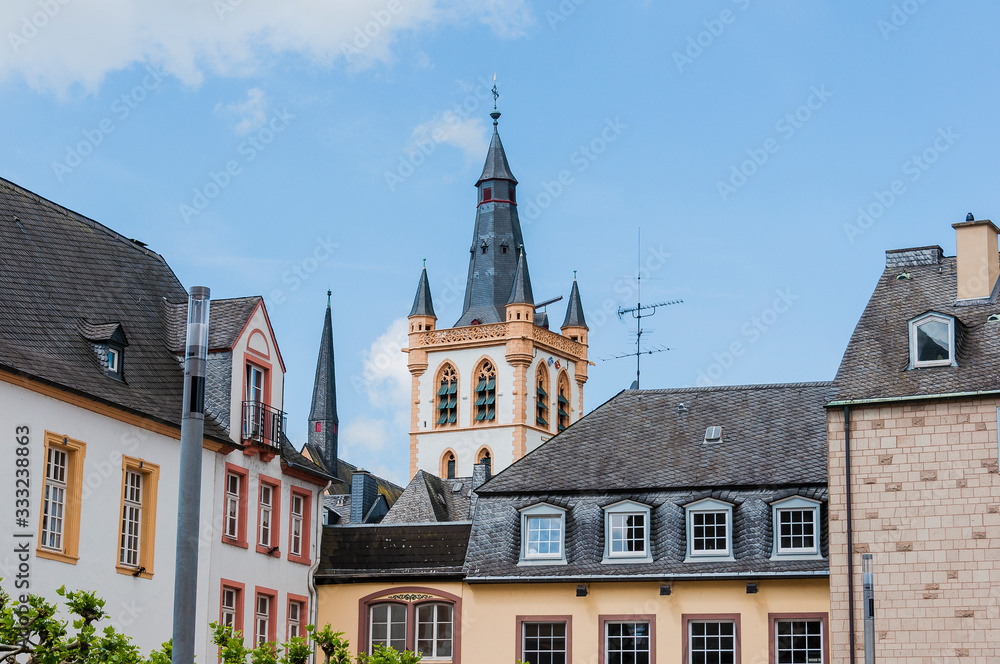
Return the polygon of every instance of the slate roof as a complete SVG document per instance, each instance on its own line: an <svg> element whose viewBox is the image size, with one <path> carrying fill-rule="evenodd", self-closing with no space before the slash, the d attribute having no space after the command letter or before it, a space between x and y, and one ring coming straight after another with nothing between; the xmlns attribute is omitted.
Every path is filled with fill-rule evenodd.
<svg viewBox="0 0 1000 664"><path fill-rule="evenodd" d="M414 477L382 521L383 524L423 523L469 521L470 515L472 478L443 479L419 469Z"/></svg>
<svg viewBox="0 0 1000 664"><path fill-rule="evenodd" d="M423 267L411 310L408 316L427 316L436 317L434 311L430 288L426 270L426 266Z"/></svg>
<svg viewBox="0 0 1000 664"><path fill-rule="evenodd" d="M336 471L334 475L344 482L335 482L330 488L330 493L336 495L351 494L351 476L359 467L338 458ZM385 496L389 502L390 506L400 497L404 489L390 481L373 474L377 484L379 493ZM314 456L316 452L308 443L303 450L310 458L319 458ZM321 464L326 471L326 466Z"/></svg>
<svg viewBox="0 0 1000 664"><path fill-rule="evenodd" d="M838 400L880 399L1000 389L1000 322L988 322L989 316L1000 313L995 290L993 297L970 304L957 304L957 263L955 257L945 257L941 248L937 246L887 252L885 269L851 337L837 375ZM957 318L958 366L909 369L909 342L908 321L930 310ZM905 272L910 278L896 279Z"/></svg>
<svg viewBox="0 0 1000 664"><path fill-rule="evenodd" d="M586 322L582 303L576 278L574 278L564 321L561 327L564 328L574 326L588 329Z"/></svg>
<svg viewBox="0 0 1000 664"><path fill-rule="evenodd" d="M285 435L283 433L280 451L282 462L293 468L298 469L311 474L320 479L330 481L336 479L321 466L312 462L310 459L298 452Z"/></svg>
<svg viewBox="0 0 1000 664"><path fill-rule="evenodd" d="M511 172L500 137L499 137L496 120L499 118L499 112L494 119L494 130L482 173L476 184L478 185L487 180L495 180L499 179L506 180L516 183L517 181Z"/></svg>
<svg viewBox="0 0 1000 664"><path fill-rule="evenodd" d="M339 438L339 418L337 410L336 378L332 318L332 293L328 290L328 303L326 308L317 359L309 420L308 439L312 449L318 453L314 458L323 460L324 466L331 470L339 456L338 444ZM320 431L316 431L316 423L320 424Z"/></svg>
<svg viewBox="0 0 1000 664"><path fill-rule="evenodd" d="M179 358L171 352L172 320L167 314L169 303L186 302L187 293L164 259L158 254L91 219L60 206L6 180L0 178L0 244L5 250L0 266L0 366L157 420L179 426L184 372ZM90 325L120 324L129 344L123 358L123 380L110 379L103 370L93 344L81 330L81 320ZM208 419L205 425L206 436L235 447L220 424Z"/></svg>
<svg viewBox="0 0 1000 664"><path fill-rule="evenodd" d="M244 329L255 309L262 299L260 296L210 300L209 347L210 351L228 350L232 349L240 332ZM164 302L166 326L167 345L171 352L184 354L186 340L186 329L188 304L186 300L176 303Z"/></svg>
<svg viewBox="0 0 1000 664"><path fill-rule="evenodd" d="M826 417L824 406L834 398L832 382L623 391L478 488L481 499L486 494L648 490L702 487L755 487L761 485L823 485L827 482ZM716 444L704 443L708 426L723 426L723 442Z"/></svg>
<svg viewBox="0 0 1000 664"><path fill-rule="evenodd" d="M410 576L460 578L469 539L470 523L459 524L334 526L324 527L319 564L315 577L318 584L375 578L404 578Z"/></svg>
<svg viewBox="0 0 1000 664"><path fill-rule="evenodd" d="M526 259L526 253L522 247L519 251L519 256L512 289L507 304L534 304L532 289Z"/></svg>

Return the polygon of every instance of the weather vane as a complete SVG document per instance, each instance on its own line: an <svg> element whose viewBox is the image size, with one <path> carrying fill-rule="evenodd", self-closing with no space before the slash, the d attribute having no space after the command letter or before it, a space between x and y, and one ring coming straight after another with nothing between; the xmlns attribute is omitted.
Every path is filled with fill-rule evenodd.
<svg viewBox="0 0 1000 664"><path fill-rule="evenodd" d="M499 94L496 84L496 73L494 73L493 79L493 83L492 94L494 98L494 110L497 111L497 102Z"/></svg>

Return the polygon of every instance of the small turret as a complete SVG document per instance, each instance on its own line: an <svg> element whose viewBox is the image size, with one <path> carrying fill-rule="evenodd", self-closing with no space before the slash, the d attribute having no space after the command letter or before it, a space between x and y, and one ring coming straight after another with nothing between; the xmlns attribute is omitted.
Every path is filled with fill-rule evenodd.
<svg viewBox="0 0 1000 664"><path fill-rule="evenodd" d="M574 279L571 290L565 318L561 328L562 334L572 340L587 345L587 333L589 329L586 323L582 303L576 278L574 271Z"/></svg>
<svg viewBox="0 0 1000 664"><path fill-rule="evenodd" d="M425 262L420 278L412 307L408 317L410 324L410 332L426 331L434 329L437 318L434 311Z"/></svg>
<svg viewBox="0 0 1000 664"><path fill-rule="evenodd" d="M507 322L526 321L532 322L534 317L534 306L533 295L526 260L526 255L523 246L519 248L519 255L512 288L506 306Z"/></svg>

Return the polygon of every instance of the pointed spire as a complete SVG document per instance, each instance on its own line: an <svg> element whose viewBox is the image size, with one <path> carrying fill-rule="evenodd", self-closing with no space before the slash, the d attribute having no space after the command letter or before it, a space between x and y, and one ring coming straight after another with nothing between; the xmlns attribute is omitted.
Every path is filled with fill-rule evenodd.
<svg viewBox="0 0 1000 664"><path fill-rule="evenodd" d="M426 268L426 259L423 267L415 296L409 317L418 316L425 316L436 317L434 311L430 288Z"/></svg>
<svg viewBox="0 0 1000 664"><path fill-rule="evenodd" d="M337 408L332 319L332 292L328 290L328 301L317 361L311 409L309 419L308 442L313 449L317 451L323 464L329 472L335 474L337 470L339 418L337 412Z"/></svg>
<svg viewBox="0 0 1000 664"><path fill-rule="evenodd" d="M583 307L576 278L576 273L574 270L574 279L567 307L566 316L561 328L573 327L580 327L588 329L585 319Z"/></svg>
<svg viewBox="0 0 1000 664"><path fill-rule="evenodd" d="M494 129L483 171L477 182L477 186L487 180L506 180L517 183L517 181L511 172L497 128L497 120L500 116L500 112L494 111L491 115L494 119Z"/></svg>
<svg viewBox="0 0 1000 664"><path fill-rule="evenodd" d="M513 285L510 297L507 304L521 304L534 305L533 296L526 260L526 253L522 247L519 248L519 256Z"/></svg>

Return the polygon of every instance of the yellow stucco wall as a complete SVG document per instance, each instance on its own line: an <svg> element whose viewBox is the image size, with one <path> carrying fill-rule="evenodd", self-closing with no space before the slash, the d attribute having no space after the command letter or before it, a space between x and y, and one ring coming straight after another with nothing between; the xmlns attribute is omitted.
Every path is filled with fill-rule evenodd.
<svg viewBox="0 0 1000 664"><path fill-rule="evenodd" d="M359 600L375 592L415 586L438 589L462 597L462 664L514 664L517 639L516 616L521 615L567 615L572 617L572 661L578 664L597 664L600 638L599 615L648 614L656 615L655 641L657 664L679 664L682 660L682 614L740 613L742 664L763 664L768 661L769 643L768 613L829 613L829 582L825 579L793 580L775 580L761 579L758 594L747 594L745 581L674 581L670 596L660 596L658 582L610 583L590 583L588 597L576 597L576 584L506 584L418 583L379 584L363 583L319 586L319 625L329 623L335 630L344 632L357 652Z"/></svg>

